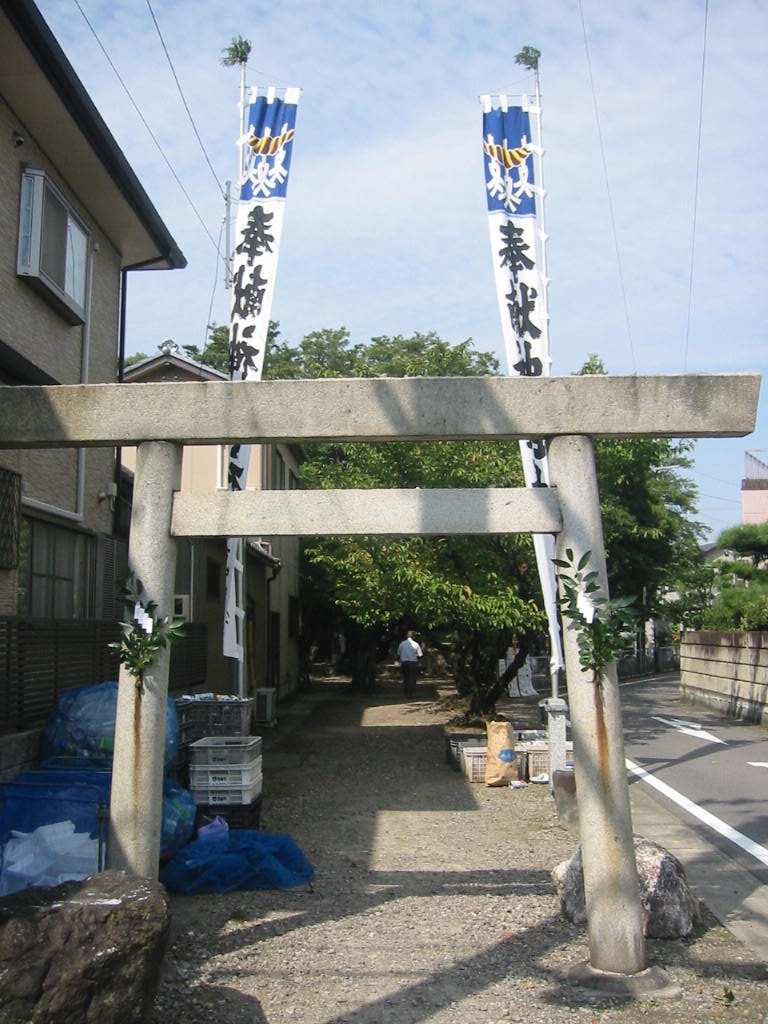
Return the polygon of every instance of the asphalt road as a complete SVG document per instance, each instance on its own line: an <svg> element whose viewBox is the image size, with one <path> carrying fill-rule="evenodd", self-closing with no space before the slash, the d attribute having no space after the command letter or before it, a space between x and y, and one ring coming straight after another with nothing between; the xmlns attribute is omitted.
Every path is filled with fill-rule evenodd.
<svg viewBox="0 0 768 1024"><path fill-rule="evenodd" d="M628 682L620 685L626 756L629 770L630 792L642 786L644 801L648 797L666 814L670 814L704 841L751 874L760 886L768 886L768 732L763 728L724 717L718 713L682 702L679 696L679 676L665 676Z"/></svg>

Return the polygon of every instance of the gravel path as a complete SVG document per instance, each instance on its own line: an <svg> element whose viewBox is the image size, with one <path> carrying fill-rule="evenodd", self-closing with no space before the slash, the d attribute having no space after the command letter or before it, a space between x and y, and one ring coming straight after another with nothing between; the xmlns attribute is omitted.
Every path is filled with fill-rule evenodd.
<svg viewBox="0 0 768 1024"><path fill-rule="evenodd" d="M173 933L151 1024L427 1024L536 1024L566 1020L623 1024L737 1021L768 1022L768 970L707 913L698 933L687 941L648 941L648 963L661 965L682 991L680 999L631 1002L596 999L560 980L559 970L589 959L585 931L561 918L549 872L574 852L576 839L558 825L548 786L535 784L519 790L472 784L447 764L443 726L449 715L432 686L421 682L415 702L402 704L398 684L390 683L363 699L349 693L341 680L313 681L264 740L263 831L290 834L316 867L313 889L172 897ZM515 711L520 725L529 724L535 705Z"/></svg>

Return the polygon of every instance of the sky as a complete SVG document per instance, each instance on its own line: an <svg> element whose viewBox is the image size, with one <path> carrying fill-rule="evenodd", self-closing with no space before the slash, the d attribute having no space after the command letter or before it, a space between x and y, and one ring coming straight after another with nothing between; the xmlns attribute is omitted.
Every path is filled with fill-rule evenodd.
<svg viewBox="0 0 768 1024"><path fill-rule="evenodd" d="M128 287L127 352L153 354L164 338L204 348L207 323L228 323L229 303L218 246L225 214L224 183L237 177L239 71L220 65L221 51L238 35L253 42L247 84L301 87L272 318L280 322L281 340L295 346L311 330L346 327L352 342L431 331L453 344L471 338L477 350L494 353L507 371L491 260L483 173L480 95L533 93L534 77L513 59L526 44L540 50L552 375L571 375L596 353L612 375L762 372L766 369L766 219L768 4L763 0L649 2L564 0L506 7L473 0L362 0L287 0L275 5L235 5L216 0L37 0L38 6L189 263L184 271L131 274ZM744 452L768 450L768 401L763 384L755 433L744 439L701 439L693 452L700 515L710 538L740 521Z"/></svg>

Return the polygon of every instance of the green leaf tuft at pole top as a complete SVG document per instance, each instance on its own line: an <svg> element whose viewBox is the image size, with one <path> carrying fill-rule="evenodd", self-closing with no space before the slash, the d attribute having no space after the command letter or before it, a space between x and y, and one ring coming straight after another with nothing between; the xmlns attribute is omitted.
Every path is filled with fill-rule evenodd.
<svg viewBox="0 0 768 1024"><path fill-rule="evenodd" d="M251 42L241 36L233 38L230 45L222 50L222 55L220 59L221 64L227 67L246 64L250 55L252 48Z"/></svg>

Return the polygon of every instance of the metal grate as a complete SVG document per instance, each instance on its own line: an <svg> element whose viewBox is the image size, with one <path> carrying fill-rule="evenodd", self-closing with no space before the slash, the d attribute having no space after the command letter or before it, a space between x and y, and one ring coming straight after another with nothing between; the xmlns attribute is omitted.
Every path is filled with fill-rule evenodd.
<svg viewBox="0 0 768 1024"><path fill-rule="evenodd" d="M17 568L19 563L19 546L21 515L21 475L10 470L0 467L0 568L7 569Z"/></svg>

